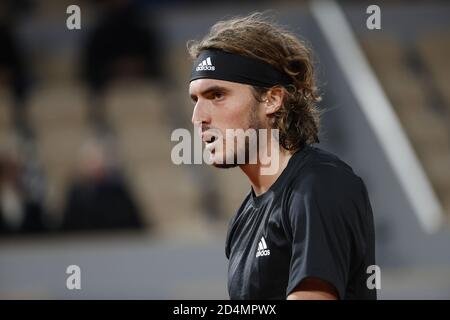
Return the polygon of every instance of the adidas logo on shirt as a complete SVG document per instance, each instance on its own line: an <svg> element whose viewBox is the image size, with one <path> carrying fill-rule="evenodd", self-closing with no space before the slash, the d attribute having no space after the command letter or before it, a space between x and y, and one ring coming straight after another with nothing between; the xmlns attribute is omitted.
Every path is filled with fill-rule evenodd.
<svg viewBox="0 0 450 320"><path fill-rule="evenodd" d="M212 58L208 57L200 63L199 64L196 69L196 71L208 70L213 71L215 70L215 68L212 64L211 59Z"/></svg>
<svg viewBox="0 0 450 320"><path fill-rule="evenodd" d="M270 255L270 251L268 248L265 240L264 237L262 237L258 244L258 249L256 254L256 258L260 257L261 256L268 256Z"/></svg>

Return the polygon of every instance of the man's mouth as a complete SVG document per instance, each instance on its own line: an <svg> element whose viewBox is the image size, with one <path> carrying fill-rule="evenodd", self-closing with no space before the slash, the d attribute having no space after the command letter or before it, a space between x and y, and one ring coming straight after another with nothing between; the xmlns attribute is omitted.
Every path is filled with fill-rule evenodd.
<svg viewBox="0 0 450 320"><path fill-rule="evenodd" d="M215 149L214 142L216 141L216 137L214 136L212 136L212 137L206 140L206 144L205 148L210 152L213 154L215 153Z"/></svg>
<svg viewBox="0 0 450 320"><path fill-rule="evenodd" d="M215 152L215 143L213 142L217 141L218 137L212 132L204 132L203 135L202 139L205 143L205 149L209 151L212 154L216 153Z"/></svg>
<svg viewBox="0 0 450 320"><path fill-rule="evenodd" d="M212 143L217 139L215 138L217 137L213 136L212 137L204 141L208 144L211 143Z"/></svg>
<svg viewBox="0 0 450 320"><path fill-rule="evenodd" d="M211 130L207 130L209 131L206 131L201 134L202 140L204 142L207 144L213 143L213 142L217 140L217 133Z"/></svg>

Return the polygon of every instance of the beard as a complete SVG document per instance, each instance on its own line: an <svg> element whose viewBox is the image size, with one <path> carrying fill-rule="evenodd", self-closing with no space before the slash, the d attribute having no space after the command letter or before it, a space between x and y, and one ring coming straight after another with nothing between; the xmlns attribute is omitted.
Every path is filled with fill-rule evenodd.
<svg viewBox="0 0 450 320"><path fill-rule="evenodd" d="M223 159L222 163L214 162L212 165L217 168L227 169L237 167L238 165L250 163L250 160L257 155L250 154L250 137L245 136L244 146L239 146L235 140L231 142L237 147L233 149L234 153L231 157L233 161L230 161L230 156L227 156L227 148L224 140L224 146L223 151L224 149ZM259 103L255 102L249 106L250 111L248 121L247 129L243 129L245 130L252 129L256 131L256 151L259 147L259 129L265 128L261 122L258 117L258 111ZM244 152L244 163L238 163L238 155L240 152Z"/></svg>

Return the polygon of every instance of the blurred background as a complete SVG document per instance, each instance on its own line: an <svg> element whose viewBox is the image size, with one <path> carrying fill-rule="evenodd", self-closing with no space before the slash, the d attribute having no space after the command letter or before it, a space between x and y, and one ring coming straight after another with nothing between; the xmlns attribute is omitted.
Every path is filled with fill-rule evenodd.
<svg viewBox="0 0 450 320"><path fill-rule="evenodd" d="M316 53L317 76L323 95L323 115L320 147L333 152L351 165L364 180L370 193L376 227L377 263L381 269L380 299L450 299L450 4L446 1L232 1L220 4L204 1L112 0L108 1L2 0L0 4L0 298L47 299L227 299L226 276L227 262L223 251L228 222L249 190L249 184L239 169L218 170L204 165L174 165L171 160L171 132L178 127L192 131L191 118L192 105L188 97L188 80L191 64L185 48L186 40L201 38L217 20L269 9L275 20L306 40ZM81 290L67 290L66 285L66 267L73 264L81 267ZM81 30L68 30L66 8L75 3L81 8ZM370 30L365 23L370 15L365 11L373 3L381 8L381 30Z"/></svg>

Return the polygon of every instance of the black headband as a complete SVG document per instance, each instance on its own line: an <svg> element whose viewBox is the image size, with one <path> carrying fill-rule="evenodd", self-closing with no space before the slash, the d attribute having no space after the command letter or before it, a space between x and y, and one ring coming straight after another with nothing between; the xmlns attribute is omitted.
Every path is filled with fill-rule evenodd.
<svg viewBox="0 0 450 320"><path fill-rule="evenodd" d="M287 75L280 72L266 62L236 54L229 53L219 50L205 50L200 53L193 66L190 81L205 78L229 81L263 87L272 87L276 85L281 85L286 86L290 84L291 80Z"/></svg>

